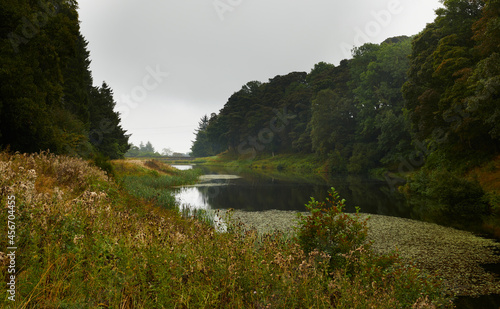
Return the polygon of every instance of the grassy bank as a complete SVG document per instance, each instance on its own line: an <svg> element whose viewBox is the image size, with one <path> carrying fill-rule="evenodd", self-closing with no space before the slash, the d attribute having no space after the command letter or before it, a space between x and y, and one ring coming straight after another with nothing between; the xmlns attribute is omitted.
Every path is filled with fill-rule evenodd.
<svg viewBox="0 0 500 309"><path fill-rule="evenodd" d="M269 154L260 154L252 159L246 159L229 152L225 152L216 156L196 159L190 162L198 165L221 166L229 168L233 170L251 170L266 174L278 173L284 175L286 174L312 178L318 176L326 179L335 169L332 162L315 154L279 154L273 156ZM365 175L383 180L387 169L385 168L378 168L366 172Z"/></svg>
<svg viewBox="0 0 500 309"><path fill-rule="evenodd" d="M42 154L25 155L0 153L0 173L1 205L7 205L7 200L15 199L15 243L17 247L15 263L15 303L2 296L2 306L17 308L232 308L348 308L361 307L384 308L405 308L413 305L448 304L437 281L418 270L395 260L390 264L379 264L380 259L370 252L360 255L353 251L345 257L357 265L354 271L328 268L331 256L317 251L307 253L293 240L279 233L261 236L254 231L243 232L238 225L230 226L228 233L218 233L210 226L199 221L180 216L177 210L158 206L158 201L147 194L145 199L127 184L126 177L138 176L145 177L144 186L156 188L173 183L158 179L176 176L165 167L155 168L128 166L128 162L115 162L115 172L122 181L120 185L100 170L79 159ZM0 272L7 278L8 258L3 252ZM5 227L0 238L0 248L8 248ZM7 222L8 213L6 207L0 214L0 222ZM192 177L179 172L180 179L190 181Z"/></svg>
<svg viewBox="0 0 500 309"><path fill-rule="evenodd" d="M116 160L112 162L117 181L124 188L132 195L155 203L155 204L167 209L178 210L174 198L166 188L170 187L195 183L201 172L195 169L183 171L178 170L165 163L153 159L151 160Z"/></svg>
<svg viewBox="0 0 500 309"><path fill-rule="evenodd" d="M326 163L314 154L282 154L273 156L266 154L262 154L250 160L251 159L240 158L233 154L227 152L217 156L197 159L192 162L201 165L223 166L235 170L254 170L263 173L268 173L277 172L291 174L296 174L313 176L324 175L326 174Z"/></svg>

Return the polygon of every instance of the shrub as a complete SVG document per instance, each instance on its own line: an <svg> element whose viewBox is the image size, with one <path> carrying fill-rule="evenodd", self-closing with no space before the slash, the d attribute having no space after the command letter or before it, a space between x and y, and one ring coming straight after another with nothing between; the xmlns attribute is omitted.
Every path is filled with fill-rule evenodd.
<svg viewBox="0 0 500 309"><path fill-rule="evenodd" d="M490 206L492 212L496 214L499 214L500 212L500 192L498 191L490 191L485 194L484 199Z"/></svg>
<svg viewBox="0 0 500 309"><path fill-rule="evenodd" d="M337 150L333 151L332 151L328 154L328 158L326 162L326 172L333 174L343 174L347 172L347 165L345 157Z"/></svg>
<svg viewBox="0 0 500 309"><path fill-rule="evenodd" d="M93 161L94 165L98 167L107 173L108 176L114 177L115 173L112 165L109 158L100 153L96 153L92 158L92 163Z"/></svg>
<svg viewBox="0 0 500 309"><path fill-rule="evenodd" d="M306 207L311 213L310 217L298 213L298 221L297 241L305 252L309 253L315 250L319 250L326 253L331 256L330 265L332 269L342 267L345 263L345 255L363 246L368 246L365 242L367 234L367 219L361 220L357 209L356 214L348 214L344 213L345 201L340 199L338 193L332 187L325 202L318 202L313 197Z"/></svg>
<svg viewBox="0 0 500 309"><path fill-rule="evenodd" d="M375 253L366 241L367 231L367 219L359 219L359 208L354 215L343 213L345 201L340 199L337 192L332 187L325 202L320 202L313 199L305 206L311 211L310 216L299 215L299 225L297 235L297 240L304 253L310 256L319 251L329 257L329 275L331 279L328 285L332 290L332 301L335 308L452 308L450 297L443 293L443 287L440 281L415 267L402 262L397 254L381 255Z"/></svg>
<svg viewBox="0 0 500 309"><path fill-rule="evenodd" d="M364 173L376 166L374 162L378 162L380 158L376 151L377 147L375 143L367 144L363 144L359 143L354 145L353 151L351 156L347 165L347 171L352 174L357 174Z"/></svg>
<svg viewBox="0 0 500 309"><path fill-rule="evenodd" d="M484 192L478 182L474 180L468 180L444 169L440 169L430 172L425 169L422 169L414 174L409 180L404 190L408 197L420 196L437 202L438 208L433 210L441 211L445 214L456 215L471 215L486 214L489 208L485 202Z"/></svg>

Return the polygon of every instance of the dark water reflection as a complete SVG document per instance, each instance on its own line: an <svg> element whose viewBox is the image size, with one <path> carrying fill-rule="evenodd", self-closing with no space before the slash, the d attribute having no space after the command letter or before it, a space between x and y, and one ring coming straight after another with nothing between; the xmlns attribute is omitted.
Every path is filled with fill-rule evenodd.
<svg viewBox="0 0 500 309"><path fill-rule="evenodd" d="M212 209L227 209L231 208L245 211L282 210L305 211L305 205L313 196L316 200L324 201L330 188L334 187L342 198L346 200L346 212L355 212L355 206L360 207L360 212L407 218L439 224L473 232L483 236L488 236L487 232L483 227L483 219L480 215L472 214L459 216L442 211L435 201L420 199L407 200L404 195L394 190L385 181L361 176L352 176L332 177L326 180L321 177L304 177L300 175L278 174L263 174L250 171L237 171L216 167L203 167L205 174L214 175L240 175L241 179L216 179L196 187L188 187L175 190L175 194L179 203L195 208Z"/></svg>
<svg viewBox="0 0 500 309"><path fill-rule="evenodd" d="M291 177L287 175L265 175L248 172L238 172L214 168L205 168L205 174L238 174L243 178L226 180L222 179L214 180L209 186L189 187L176 190L176 196L181 204L188 204L192 207L210 209L227 209L231 208L248 211L283 210L306 211L305 205L312 197L321 201L326 198L329 188L334 187L339 193L342 199L346 199L346 212L354 212L357 205L363 213L379 214L409 218L410 214L407 204L403 196L397 192L392 192L385 182L364 177L339 177L326 180L319 178L302 178L298 176Z"/></svg>

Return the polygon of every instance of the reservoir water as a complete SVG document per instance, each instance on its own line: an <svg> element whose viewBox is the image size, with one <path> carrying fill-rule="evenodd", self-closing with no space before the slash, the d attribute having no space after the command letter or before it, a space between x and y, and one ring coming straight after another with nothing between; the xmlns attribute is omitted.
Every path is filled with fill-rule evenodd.
<svg viewBox="0 0 500 309"><path fill-rule="evenodd" d="M198 184L173 189L175 197L180 205L192 208L211 209L234 209L248 211L281 210L306 211L305 205L313 196L316 200L323 201L327 196L328 190L333 186L339 193L341 198L346 199L346 212L354 212L357 206L364 213L385 215L433 222L443 225L448 225L480 233L482 232L473 228L482 225L472 219L465 220L469 225L441 216L430 215L429 206L425 206L425 201L419 201L417 208L411 205L402 194L394 190L384 181L367 177L349 176L335 177L327 179L320 177L306 177L281 173L275 174L265 174L242 170L230 170L219 167L202 167L204 175ZM457 308L498 308L500 304L500 295L491 295L478 298L461 297L457 299L456 303ZM192 165L176 165L177 169L191 169Z"/></svg>
<svg viewBox="0 0 500 309"><path fill-rule="evenodd" d="M410 218L411 214L404 197L399 193L392 190L386 182L365 177L356 177L350 176L334 178L327 180L320 177L304 178L299 175L273 174L266 175L254 173L247 171L233 171L215 167L203 167L205 175L209 175L197 185L174 189L176 198L180 205L206 209L226 209L230 208L247 211L283 210L306 211L305 204L313 197L317 200L325 200L328 191L332 186L338 191L341 197L346 200L346 212L355 212L355 207L360 207L360 212Z"/></svg>

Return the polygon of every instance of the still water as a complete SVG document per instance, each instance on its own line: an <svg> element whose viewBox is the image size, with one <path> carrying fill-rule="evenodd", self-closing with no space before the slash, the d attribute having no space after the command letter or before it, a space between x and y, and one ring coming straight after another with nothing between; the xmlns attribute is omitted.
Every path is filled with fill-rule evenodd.
<svg viewBox="0 0 500 309"><path fill-rule="evenodd" d="M319 178L304 178L296 175L292 176L284 174L270 175L264 175L249 171L239 171L229 170L218 167L203 167L205 176L197 185L178 188L174 189L175 196L180 205L192 208L213 209L227 209L231 208L246 211L283 210L306 211L305 205L313 196L316 200L323 201L327 196L328 190L333 186L339 193L341 198L346 199L346 212L354 212L357 207L361 208L359 212L400 217L434 222L444 225L448 225L471 230L464 225L457 226L447 223L443 216L429 216L429 211L424 207L412 207L402 194L393 190L386 182L366 177L348 176L327 179ZM482 308L498 308L500 304L500 295L491 295L478 298L461 297L456 300L455 304L457 309ZM175 166L180 169L191 169L191 165ZM469 220L472 226L478 226L477 222ZM424 201L420 201L420 206L426 205Z"/></svg>
<svg viewBox="0 0 500 309"><path fill-rule="evenodd" d="M339 193L342 199L346 199L346 212L354 212L357 205L363 213L379 214L409 218L410 213L405 200L403 196L397 192L392 191L386 182L365 177L356 177L348 176L325 180L319 177L315 178L302 178L296 175L292 177L288 175L266 175L243 171L234 171L213 167L203 167L205 175L209 175L197 185L174 189L176 198L180 205L188 206L192 208L213 209L227 209L231 208L246 211L283 210L306 211L305 205L312 197L321 201L327 197L328 190L333 186Z"/></svg>
<svg viewBox="0 0 500 309"><path fill-rule="evenodd" d="M193 165L182 165L178 164L180 165L170 165L173 167L180 170L188 170L193 168Z"/></svg>

